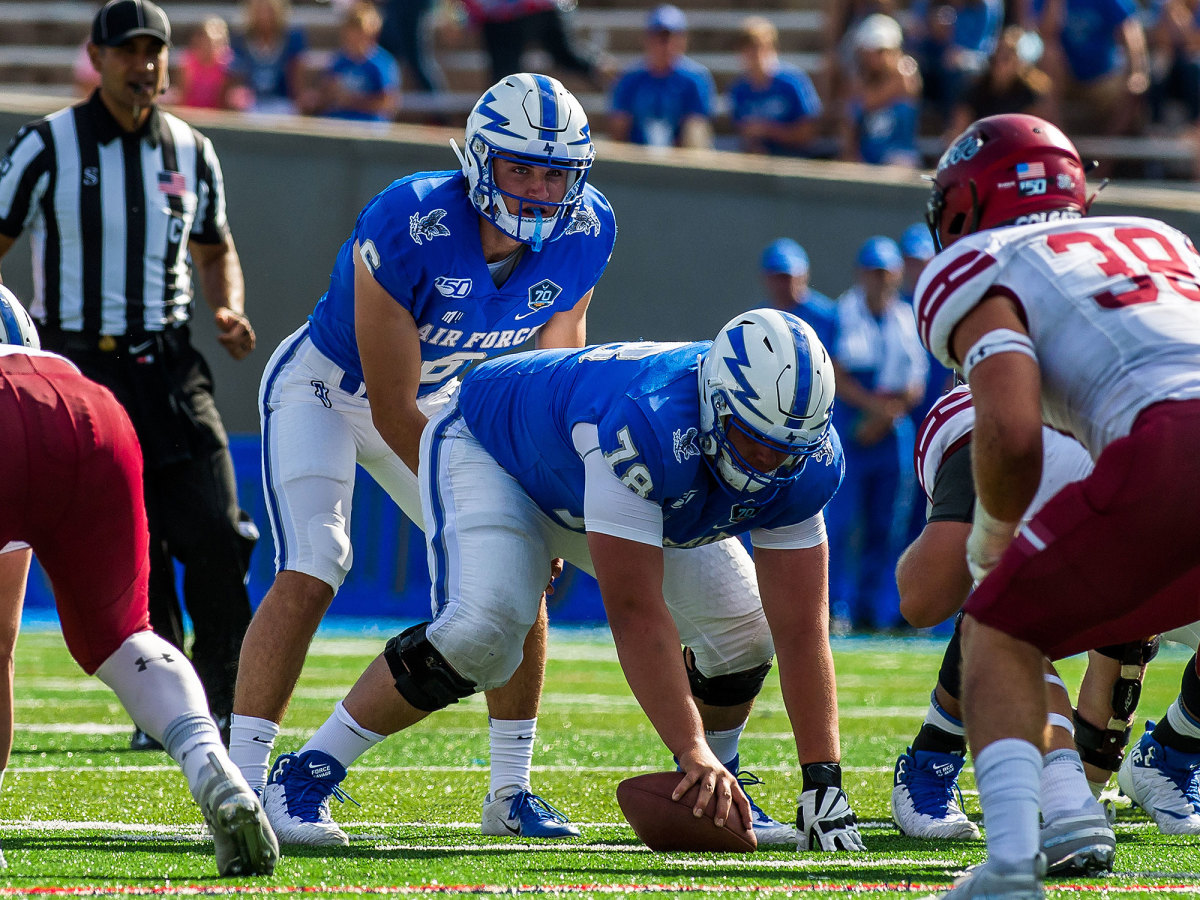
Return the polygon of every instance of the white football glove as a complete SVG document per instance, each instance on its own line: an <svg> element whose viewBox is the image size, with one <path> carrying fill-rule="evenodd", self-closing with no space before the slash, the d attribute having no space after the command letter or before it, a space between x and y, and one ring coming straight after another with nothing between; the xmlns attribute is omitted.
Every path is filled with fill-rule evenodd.
<svg viewBox="0 0 1200 900"><path fill-rule="evenodd" d="M796 824L801 836L798 848L827 852L846 851L865 851L866 847L858 830L856 816L852 810L845 792L839 787L820 785L803 791L799 799Z"/></svg>
<svg viewBox="0 0 1200 900"><path fill-rule="evenodd" d="M972 577L976 583L980 582L997 564L1016 534L1019 524L1000 520L990 514L977 498L971 532L968 537L966 552L968 568Z"/></svg>

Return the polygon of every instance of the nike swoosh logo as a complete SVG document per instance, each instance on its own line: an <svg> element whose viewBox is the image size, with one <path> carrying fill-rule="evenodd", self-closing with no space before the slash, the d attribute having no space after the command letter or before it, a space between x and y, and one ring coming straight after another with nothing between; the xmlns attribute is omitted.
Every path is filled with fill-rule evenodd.
<svg viewBox="0 0 1200 900"><path fill-rule="evenodd" d="M273 743L269 740L266 740L258 736L253 736L251 741L267 744Z"/></svg>
<svg viewBox="0 0 1200 900"><path fill-rule="evenodd" d="M503 827L507 830L514 835L519 836L521 832L519 827L515 828L511 827L507 822L502 822Z"/></svg>
<svg viewBox="0 0 1200 900"><path fill-rule="evenodd" d="M132 354L140 353L150 348L154 343L153 340L129 346L129 352Z"/></svg>
<svg viewBox="0 0 1200 900"><path fill-rule="evenodd" d="M532 310L525 313L514 317L514 321L519 321L540 311L541 310Z"/></svg>

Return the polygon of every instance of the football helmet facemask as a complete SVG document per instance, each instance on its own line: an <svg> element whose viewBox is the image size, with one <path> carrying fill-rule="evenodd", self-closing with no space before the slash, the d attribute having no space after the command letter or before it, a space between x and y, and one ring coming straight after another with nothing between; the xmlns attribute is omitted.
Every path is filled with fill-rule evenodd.
<svg viewBox="0 0 1200 900"><path fill-rule="evenodd" d="M463 152L451 141L467 179L470 200L480 214L508 236L532 246L535 251L564 234L582 198L588 174L595 155L586 114L577 100L557 79L540 74L522 73L505 77L483 94L468 116ZM567 185L562 201L556 203L539 201L536 206L514 194L502 191L497 185L492 167L496 157L518 161L525 165L566 171ZM504 198L516 201L516 212L510 212ZM555 212L547 217L541 209L552 207Z"/></svg>
<svg viewBox="0 0 1200 900"><path fill-rule="evenodd" d="M725 325L703 357L699 368L701 440L705 458L720 481L736 493L750 495L769 487L774 491L798 478L807 459L825 443L830 426L835 384L832 364L825 349L809 325L792 314L772 309L757 309L740 315ZM742 456L729 438L735 429L753 440L787 456L783 463L770 472L759 471Z"/></svg>
<svg viewBox="0 0 1200 900"><path fill-rule="evenodd" d="M9 344L28 347L34 349L40 349L40 340L34 321L16 297L8 288L0 284L0 344Z"/></svg>
<svg viewBox="0 0 1200 900"><path fill-rule="evenodd" d="M925 218L939 250L966 234L1003 224L1016 224L1084 216L1089 204L1086 193L1084 168L1075 146L1058 127L1038 117L1022 114L1003 114L977 120L952 142L938 163Z"/></svg>

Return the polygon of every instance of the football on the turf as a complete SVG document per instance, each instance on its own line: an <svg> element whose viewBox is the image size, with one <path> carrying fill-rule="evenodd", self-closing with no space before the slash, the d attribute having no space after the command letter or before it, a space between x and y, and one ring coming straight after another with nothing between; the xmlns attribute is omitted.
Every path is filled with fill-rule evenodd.
<svg viewBox="0 0 1200 900"><path fill-rule="evenodd" d="M717 798L711 798L702 818L694 816L693 808L699 795L699 785L693 785L679 801L672 800L671 796L682 777L681 772L671 771L644 774L624 780L618 785L616 795L622 812L639 838L653 851L693 851L748 852L756 850L757 842L752 828L743 821L736 805L732 809L724 826L718 828L713 822Z"/></svg>

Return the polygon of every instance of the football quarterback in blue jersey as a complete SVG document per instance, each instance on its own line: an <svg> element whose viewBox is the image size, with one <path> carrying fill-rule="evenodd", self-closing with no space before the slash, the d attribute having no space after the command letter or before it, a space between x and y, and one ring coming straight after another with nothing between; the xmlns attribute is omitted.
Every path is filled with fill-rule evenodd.
<svg viewBox="0 0 1200 900"><path fill-rule="evenodd" d="M608 201L587 179L595 153L586 116L578 101L556 79L524 72L506 77L483 94L468 118L460 170L419 173L393 182L367 204L338 254L327 290L304 325L282 342L265 370L260 392L264 484L276 547L276 577L254 618L243 645L231 737L232 755L252 785L263 786L271 750L312 636L353 562L349 526L356 465L361 465L419 527L423 522L417 482L419 439L428 417L451 399L467 366L535 339L537 347L582 347L588 303L613 250L616 226ZM544 652L545 606L525 648L527 664L504 692L488 692L493 776L483 815L484 833L566 838L579 832L530 790L529 775ZM313 821L314 810L278 799L269 814L282 843L345 845L348 837L323 815L328 827ZM531 601L537 602L553 572L548 561ZM337 760L315 762L316 769L337 771ZM280 771L298 760L286 754L275 765Z"/></svg>
<svg viewBox="0 0 1200 900"><path fill-rule="evenodd" d="M737 739L776 653L803 776L794 839L803 850L862 850L863 844L841 780L834 670L828 639L827 547L821 510L836 491L843 473L840 443L830 424L834 387L831 361L809 326L791 314L765 308L738 316L711 342L668 344L641 342L517 354L482 364L467 375L458 397L431 420L422 437L419 477L433 585L435 617L394 637L304 749L329 753L347 766L367 748L356 734L389 735L466 696L505 684L518 668L527 632L538 618L537 596L551 558L562 557L596 575L622 667L632 690L681 769L678 796L698 782L697 816L715 795L718 822L736 805L745 822L753 813L737 778ZM337 784L299 773L286 788L327 801ZM745 532L756 546L753 560L736 536Z"/></svg>

